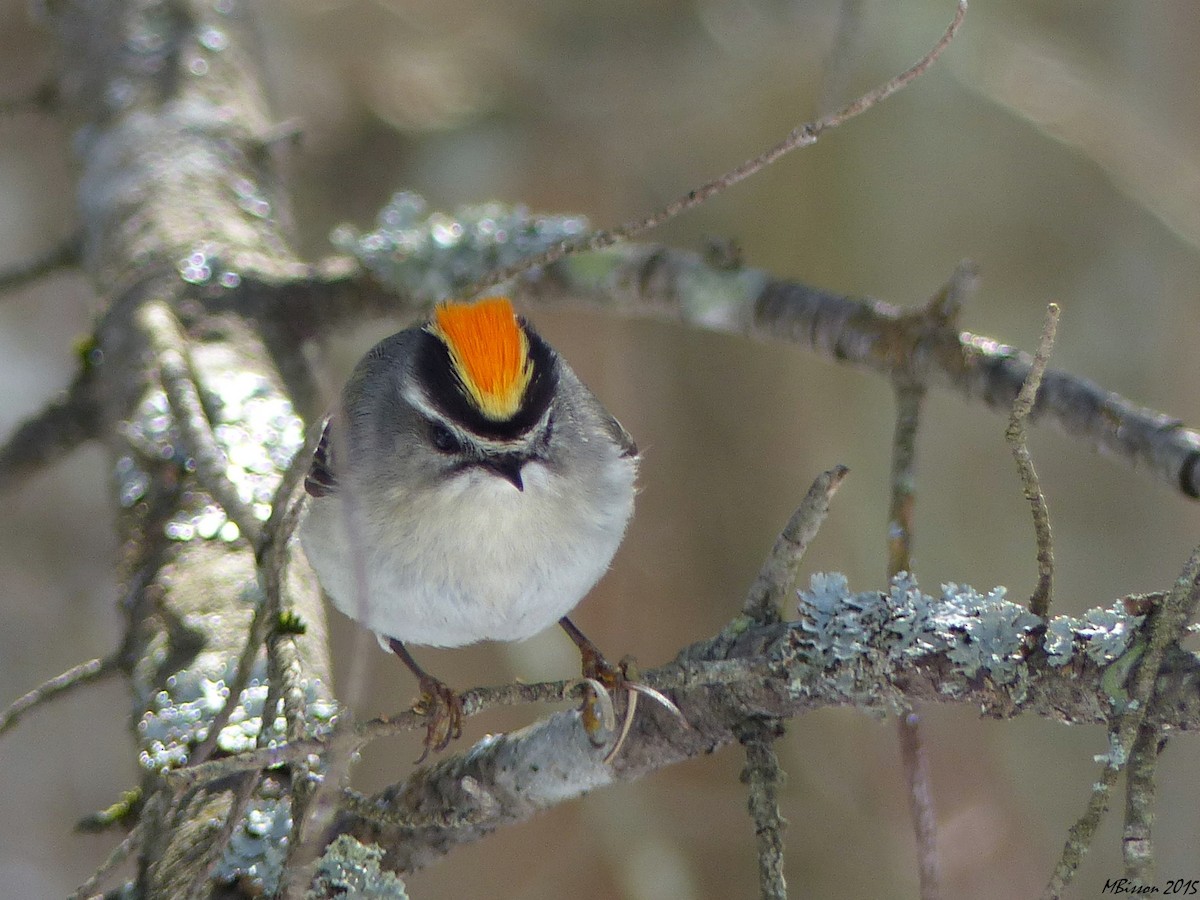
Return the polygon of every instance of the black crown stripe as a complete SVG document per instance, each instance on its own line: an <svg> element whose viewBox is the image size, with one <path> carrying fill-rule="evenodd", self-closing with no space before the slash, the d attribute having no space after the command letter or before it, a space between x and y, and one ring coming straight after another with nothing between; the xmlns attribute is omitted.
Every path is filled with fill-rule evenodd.
<svg viewBox="0 0 1200 900"><path fill-rule="evenodd" d="M552 401L558 382L558 374L554 353L546 343L528 327L523 319L518 319L520 326L527 337L529 361L532 367L532 377L516 412L506 420L494 420L486 417L472 401L455 374L448 349L443 341L427 330L420 331L415 362L415 373L433 407L448 419L460 425L475 435L494 440L511 440L524 435L542 418Z"/></svg>

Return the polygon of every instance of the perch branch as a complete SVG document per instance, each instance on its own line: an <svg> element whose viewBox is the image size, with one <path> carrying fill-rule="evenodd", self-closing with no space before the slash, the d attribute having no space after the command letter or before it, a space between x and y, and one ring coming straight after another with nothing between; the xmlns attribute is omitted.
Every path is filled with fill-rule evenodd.
<svg viewBox="0 0 1200 900"><path fill-rule="evenodd" d="M1046 655L1028 656L1025 641L1038 620L1017 604L956 588L936 599L900 580L889 592L851 595L829 582L804 594L800 621L743 629L731 640L728 631L684 650L673 663L641 673L640 681L670 695L692 726L684 729L652 703L642 708L622 755L606 766L573 711L557 713L521 731L487 738L469 750L423 769L370 801L383 812L371 821L344 810L336 830L351 832L361 840L383 842L399 869L419 868L460 844L615 780L627 781L731 743L748 718L788 718L828 706L893 709L904 702L961 703L1005 717L1024 712L1077 723L1113 722L1117 715L1105 676L1147 632L1141 618L1116 610L1092 610L1079 619L1060 617L1051 621ZM237 773L303 761L309 754L352 752L376 737L422 727L421 718L407 710L392 717L338 726L329 737L264 748L165 774L175 791ZM1144 705L1150 725L1200 731L1200 659L1177 648L1168 655L1155 700ZM479 688L463 694L468 716L501 704L565 700L573 687L570 682ZM465 777L475 786L464 792Z"/></svg>

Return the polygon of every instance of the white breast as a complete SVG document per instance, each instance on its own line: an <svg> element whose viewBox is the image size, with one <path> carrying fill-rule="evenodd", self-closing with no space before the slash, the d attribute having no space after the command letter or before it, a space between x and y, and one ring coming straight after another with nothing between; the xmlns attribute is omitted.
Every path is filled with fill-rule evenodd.
<svg viewBox="0 0 1200 900"><path fill-rule="evenodd" d="M524 491L483 469L469 469L434 492L372 500L367 506L341 492L315 500L301 528L301 543L327 593L340 610L383 636L417 644L450 647L486 640L519 640L533 635L571 611L609 566L633 508L635 462L615 458L584 485L575 484L566 496L561 476L535 461L523 468Z"/></svg>

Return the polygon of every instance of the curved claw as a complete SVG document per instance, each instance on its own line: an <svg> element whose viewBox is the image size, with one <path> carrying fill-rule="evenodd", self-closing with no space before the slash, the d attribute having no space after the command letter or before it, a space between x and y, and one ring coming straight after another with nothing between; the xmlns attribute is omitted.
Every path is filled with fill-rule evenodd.
<svg viewBox="0 0 1200 900"><path fill-rule="evenodd" d="M428 756L431 751L441 752L455 739L461 737L464 714L463 704L460 696L440 680L427 675L420 680L421 696L414 706L414 710L425 715L427 721L423 752L416 762L421 764Z"/></svg>

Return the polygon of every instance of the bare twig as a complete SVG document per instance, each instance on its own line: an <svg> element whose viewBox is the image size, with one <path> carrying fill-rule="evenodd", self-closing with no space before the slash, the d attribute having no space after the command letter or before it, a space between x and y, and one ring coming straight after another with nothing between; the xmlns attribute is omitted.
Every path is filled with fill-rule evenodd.
<svg viewBox="0 0 1200 900"><path fill-rule="evenodd" d="M279 585L283 577L279 570L287 543L295 524L293 519L285 529L285 520L292 509L290 501L305 472L319 436L318 428L295 456L281 479L272 502L271 514L264 526L256 549L265 596L269 595L269 579L265 573L273 568L275 584ZM227 725L249 682L254 663L271 630L278 626L278 608L274 608L274 618L266 603L260 603L254 614L229 690L225 705L214 719L204 740L193 752L191 758L195 764L208 759L216 745L221 730ZM273 708L264 703L262 732L267 733L273 722ZM272 679L271 690L276 685ZM272 711L268 720L267 710Z"/></svg>
<svg viewBox="0 0 1200 900"><path fill-rule="evenodd" d="M772 744L784 733L783 725L777 719L769 722L748 723L737 735L745 750L746 764L741 774L741 781L749 786L748 807L755 829L758 850L760 895L763 900L786 900L787 892L783 868L783 849L782 832L786 823L779 811L778 792L784 776Z"/></svg>
<svg viewBox="0 0 1200 900"><path fill-rule="evenodd" d="M135 851L140 847L142 841L143 827L142 823L137 823L120 843L97 869L71 896L70 900L89 900L97 886L114 870L118 867Z"/></svg>
<svg viewBox="0 0 1200 900"><path fill-rule="evenodd" d="M100 680L119 671L120 659L118 653L106 657L94 659L77 665L55 677L46 681L15 701L0 713L0 735L16 725L21 716L40 705L51 700L62 696L74 689Z"/></svg>
<svg viewBox="0 0 1200 900"><path fill-rule="evenodd" d="M815 144L824 132L834 129L879 104L923 74L941 55L959 30L966 13L967 0L959 0L955 15L943 35L931 50L907 70L836 111L811 122L798 126L774 146L681 196L644 218L629 221L612 229L596 231L577 240L566 241L516 264L493 271L463 291L463 297L471 297L531 269L545 267L571 254L602 249L620 241L632 239L657 227L762 170L789 152Z"/></svg>
<svg viewBox="0 0 1200 900"><path fill-rule="evenodd" d="M187 443L189 452L196 464L196 473L204 489L208 491L251 543L257 545L261 536L261 525L226 474L227 462L226 456L219 446L201 399L198 385L191 366L187 342L174 315L164 303L147 303L139 312L139 322L155 351L161 380L176 422Z"/></svg>
<svg viewBox="0 0 1200 900"><path fill-rule="evenodd" d="M780 621L780 607L795 585L803 556L827 515L830 502L849 470L846 466L838 465L820 475L813 483L804 499L776 540L744 601L743 613L758 622L765 624Z"/></svg>
<svg viewBox="0 0 1200 900"><path fill-rule="evenodd" d="M922 382L896 378L895 383L897 410L893 439L887 546L889 578L912 570L913 515L916 497L916 445L925 390ZM937 825L927 762L923 750L919 715L911 709L897 718L897 732L909 803L910 819L917 847L921 900L935 900L940 894L941 874L937 843ZM957 278L932 300L923 314L935 328L954 315L958 309Z"/></svg>
<svg viewBox="0 0 1200 900"><path fill-rule="evenodd" d="M334 735L346 734L347 740L333 740L323 760L323 769L319 778L311 776L307 756L301 765L293 767L293 820L280 894L282 900L303 900L315 873L316 866L329 836L330 828L339 811L339 803L348 780L351 764L362 744L354 735L353 723L347 715L341 729L335 729Z"/></svg>
<svg viewBox="0 0 1200 900"><path fill-rule="evenodd" d="M1126 807L1122 843L1126 877L1142 884L1151 884L1154 866L1153 837L1154 810L1157 790L1156 777L1158 757L1166 740L1156 728L1149 728L1143 725L1134 744L1126 773Z"/></svg>
<svg viewBox="0 0 1200 900"><path fill-rule="evenodd" d="M1080 863L1090 848L1091 842L1107 809L1112 787L1121 772L1121 765L1111 760L1102 771L1100 780L1095 783L1084 813L1069 830L1066 842L1055 870L1042 895L1042 900L1058 900L1066 886L1072 881ZM1114 746L1117 742L1117 729L1110 729L1110 744ZM1116 752L1115 746L1110 749L1110 756Z"/></svg>
<svg viewBox="0 0 1200 900"><path fill-rule="evenodd" d="M230 684L224 705L211 722L204 739L189 755L193 763L201 763L208 759L217 745L221 731L227 726L233 713L238 707L249 682L256 658L266 639L266 633L270 623L261 602L254 614L247 632L246 640ZM263 712L263 730L269 727L267 709L264 703Z"/></svg>
<svg viewBox="0 0 1200 900"><path fill-rule="evenodd" d="M1026 424L1034 406L1054 343L1060 311L1058 304L1050 303L1047 308L1046 317L1038 347L1028 374L1014 404L1005 436L1016 460L1024 495L1031 507L1037 545L1038 583L1029 602L1030 611L1043 619L1048 616L1052 595L1053 567L1053 550L1048 508L1027 444Z"/></svg>
<svg viewBox="0 0 1200 900"><path fill-rule="evenodd" d="M269 687L263 715L263 727L259 735L259 746L268 741L276 710L281 698L286 724L286 737L290 742L304 737L305 725L303 688L299 684L301 669L296 650L294 632L304 624L297 621L285 588L289 541L305 505L302 497L291 503L285 516L280 520L278 533L267 546L260 569L264 592L264 609L267 625L266 633ZM277 496L276 503L288 503L287 497Z"/></svg>
<svg viewBox="0 0 1200 900"><path fill-rule="evenodd" d="M940 896L941 868L937 844L938 834L935 808L932 796L930 773L918 714L910 711L897 719L897 731L908 793L910 819L916 841L920 887L922 900L931 900Z"/></svg>
<svg viewBox="0 0 1200 900"><path fill-rule="evenodd" d="M893 437L887 544L888 555L887 572L889 579L899 573L912 571L913 516L916 499L916 443L925 391L921 384L897 382L895 386L897 409Z"/></svg>
<svg viewBox="0 0 1200 900"><path fill-rule="evenodd" d="M59 269L76 265L79 261L81 249L81 238L79 234L75 234L46 249L41 253L11 266L0 270L0 292L5 292L37 280Z"/></svg>

